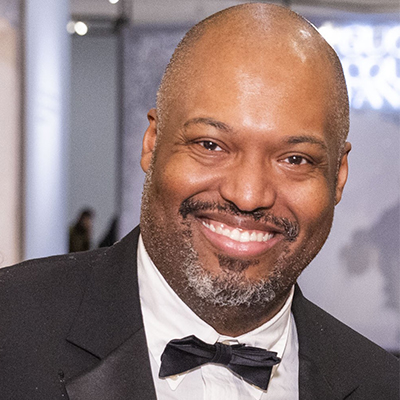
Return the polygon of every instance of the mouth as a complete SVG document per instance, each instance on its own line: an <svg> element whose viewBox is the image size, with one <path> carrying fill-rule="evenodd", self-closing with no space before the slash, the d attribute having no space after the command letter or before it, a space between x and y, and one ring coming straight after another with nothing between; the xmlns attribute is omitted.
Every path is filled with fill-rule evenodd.
<svg viewBox="0 0 400 400"><path fill-rule="evenodd" d="M211 244L221 252L229 256L243 258L259 256L275 245L279 241L282 236L280 232L269 229L251 229L241 226L233 226L226 223L207 218L197 218L201 225L202 232Z"/></svg>

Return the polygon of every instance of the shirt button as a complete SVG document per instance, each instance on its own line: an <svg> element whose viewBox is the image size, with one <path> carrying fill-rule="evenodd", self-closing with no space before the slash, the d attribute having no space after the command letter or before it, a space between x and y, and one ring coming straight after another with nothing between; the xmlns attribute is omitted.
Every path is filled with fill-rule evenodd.
<svg viewBox="0 0 400 400"><path fill-rule="evenodd" d="M236 340L225 340L221 342L222 344L227 345L235 345L240 343Z"/></svg>

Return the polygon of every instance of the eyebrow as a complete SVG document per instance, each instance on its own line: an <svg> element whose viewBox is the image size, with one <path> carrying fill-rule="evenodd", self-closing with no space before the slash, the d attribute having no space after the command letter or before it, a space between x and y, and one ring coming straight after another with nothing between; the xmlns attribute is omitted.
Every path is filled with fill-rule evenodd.
<svg viewBox="0 0 400 400"><path fill-rule="evenodd" d="M233 129L228 125L224 123L211 118L197 117L199 118L194 118L190 119L183 124L184 128L186 128L191 125L194 124L202 124L211 126L219 130L232 133Z"/></svg>
<svg viewBox="0 0 400 400"><path fill-rule="evenodd" d="M327 146L324 141L314 136L308 135L300 135L296 136L291 136L284 140L289 144L294 144L309 143L318 145L326 151L328 150Z"/></svg>

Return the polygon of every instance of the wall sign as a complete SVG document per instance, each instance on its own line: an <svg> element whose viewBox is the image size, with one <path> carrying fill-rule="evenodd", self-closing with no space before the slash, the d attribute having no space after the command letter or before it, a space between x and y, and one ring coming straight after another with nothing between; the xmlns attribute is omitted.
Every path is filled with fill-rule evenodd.
<svg viewBox="0 0 400 400"><path fill-rule="evenodd" d="M389 111L400 110L400 25L377 25L355 24L344 26L326 22L318 30L338 53L342 63L348 87L351 107L356 109L367 108L378 110L384 109Z"/></svg>

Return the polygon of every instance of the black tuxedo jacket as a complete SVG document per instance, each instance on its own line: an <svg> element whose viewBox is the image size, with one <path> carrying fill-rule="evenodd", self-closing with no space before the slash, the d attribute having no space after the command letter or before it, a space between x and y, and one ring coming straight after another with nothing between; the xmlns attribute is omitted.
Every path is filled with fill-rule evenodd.
<svg viewBox="0 0 400 400"><path fill-rule="evenodd" d="M156 400L156 395L152 379L138 293L136 262L137 241L139 232L138 228L111 248L24 262L20 265L0 270L0 400L66 400ZM300 400L331 400L335 399L366 400L399 400L399 365L397 359L341 323L304 298L297 287L293 307L299 341L299 380Z"/></svg>

